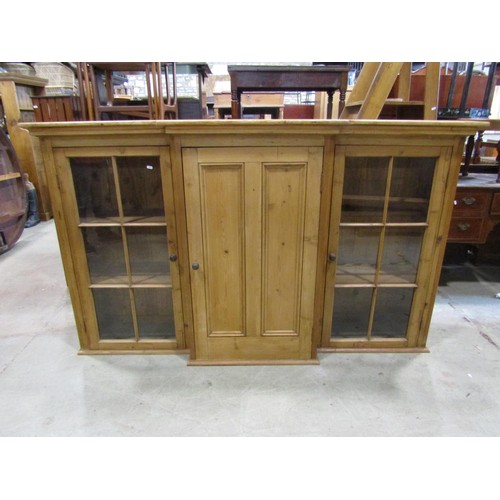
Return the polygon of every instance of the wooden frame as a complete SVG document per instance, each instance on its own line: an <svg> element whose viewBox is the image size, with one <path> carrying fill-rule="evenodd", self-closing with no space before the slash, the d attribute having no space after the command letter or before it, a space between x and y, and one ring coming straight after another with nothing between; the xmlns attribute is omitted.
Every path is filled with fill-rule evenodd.
<svg viewBox="0 0 500 500"><path fill-rule="evenodd" d="M28 120L35 121L35 113L31 97L41 95L48 82L48 79L17 74L0 73L0 98L2 102L7 124L8 134L19 160L21 170L29 175L29 179L35 186L37 193L38 209L41 220L50 220L53 215L47 180L43 164L40 158L39 143L37 138L29 135L19 124Z"/></svg>
<svg viewBox="0 0 500 500"><path fill-rule="evenodd" d="M472 122L397 121L282 121L239 120L235 121L206 121L88 122L60 124L25 124L31 133L40 138L54 205L56 222L67 280L73 304L82 353L190 353L190 364L288 364L317 362L317 352L340 351L385 352L422 352L426 350L426 342L450 220L464 140L479 124ZM201 348L203 331L199 321L199 310L207 307L206 284L202 260L200 271L194 271L192 265L201 255L199 248L208 242L207 226L198 230L199 242L194 245L195 221L200 211L211 205L203 197L197 209L193 197L199 196L201 170L190 170L188 157L204 151L201 161L205 165L228 165L219 172L230 172L233 180L241 187L244 177L234 177L238 162L246 161L252 170L240 170L251 185L258 186L264 171L259 162L270 162L266 152L272 150L291 167L281 166L283 178L299 186L303 179L293 165L302 165L308 156L294 156L293 151L314 152L321 171L315 188L308 187L304 196L314 201L318 217L314 230L300 237L300 241L314 242L314 252L300 264L314 284L300 300L309 304L302 314L306 332L307 355L259 350L263 345L257 341L249 351L236 354L231 344L220 351ZM95 308L89 288L88 266L75 199L74 183L68 166L70 158L139 155L159 155L162 159L162 187L169 230L169 253L177 255L172 275L175 291L176 341L103 340L99 339ZM411 288L416 291L405 338L393 338L332 340L329 334L333 308L336 264L328 261L329 254L337 251L346 157L433 158L435 162L426 220L415 223L388 223L386 219L380 227L419 227L425 235L414 284L393 286ZM246 224L242 238L251 244L242 255L259 260L261 229ZM258 190L249 190L249 199L234 199L227 204L245 211L256 206ZM255 276L251 262L247 259L241 275L248 291L252 289ZM385 188L384 214L388 209L390 180ZM218 255L232 248L219 246L211 249ZM261 307L255 296L248 307ZM304 217L301 201L295 210ZM376 265L380 270L380 254ZM384 237L377 244L384 245Z"/></svg>

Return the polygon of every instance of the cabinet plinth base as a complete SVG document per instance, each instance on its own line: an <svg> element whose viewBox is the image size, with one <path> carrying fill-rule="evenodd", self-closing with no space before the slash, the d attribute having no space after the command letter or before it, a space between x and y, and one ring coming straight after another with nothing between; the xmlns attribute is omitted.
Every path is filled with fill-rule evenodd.
<svg viewBox="0 0 500 500"><path fill-rule="evenodd" d="M240 365L244 366L261 365L318 365L320 364L318 359L311 359L307 360L188 360L188 366L231 366Z"/></svg>
<svg viewBox="0 0 500 500"><path fill-rule="evenodd" d="M372 348L363 348L359 347L353 348L338 348L329 347L325 348L318 348L318 353L396 353L409 354L430 353L429 349L425 347L417 347L407 348L409 347L399 348L382 347Z"/></svg>

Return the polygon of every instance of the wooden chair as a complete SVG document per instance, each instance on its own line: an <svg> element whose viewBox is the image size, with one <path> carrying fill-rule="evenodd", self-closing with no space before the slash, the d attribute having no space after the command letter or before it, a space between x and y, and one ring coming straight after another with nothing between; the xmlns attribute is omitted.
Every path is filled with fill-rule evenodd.
<svg viewBox="0 0 500 500"><path fill-rule="evenodd" d="M157 62L152 64L152 76L153 98L155 106L155 119L178 119L178 113L177 91L176 78L176 63ZM173 78L173 83L171 88L169 80L169 67ZM165 88L166 96L163 92L163 83L165 83Z"/></svg>
<svg viewBox="0 0 500 500"><path fill-rule="evenodd" d="M89 120L117 119L127 117L147 119L155 119L156 113L152 83L152 79L155 63L145 62L88 62L79 64L78 76L80 92L85 100ZM145 76L147 91L145 102L129 101L124 100L117 101L114 95L113 72L131 73L143 72ZM105 88L105 96L101 95L103 83Z"/></svg>

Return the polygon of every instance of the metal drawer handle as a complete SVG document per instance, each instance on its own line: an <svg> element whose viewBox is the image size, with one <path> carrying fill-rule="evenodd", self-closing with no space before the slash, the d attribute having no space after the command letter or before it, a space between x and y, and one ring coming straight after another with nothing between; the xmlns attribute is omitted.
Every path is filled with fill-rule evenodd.
<svg viewBox="0 0 500 500"><path fill-rule="evenodd" d="M466 231L472 226L468 223L458 223L457 226L459 230L464 231Z"/></svg>
<svg viewBox="0 0 500 500"><path fill-rule="evenodd" d="M477 201L476 198L472 197L466 197L462 199L462 200L465 205L472 205Z"/></svg>

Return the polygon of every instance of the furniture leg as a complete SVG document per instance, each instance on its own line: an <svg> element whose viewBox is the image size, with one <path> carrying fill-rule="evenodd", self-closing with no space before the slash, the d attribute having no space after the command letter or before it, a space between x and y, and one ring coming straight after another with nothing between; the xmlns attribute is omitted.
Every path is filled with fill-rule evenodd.
<svg viewBox="0 0 500 500"><path fill-rule="evenodd" d="M466 143L464 163L459 173L463 176L467 176L468 174L468 170L471 160L473 150L475 142L474 137L475 136L469 136Z"/></svg>
<svg viewBox="0 0 500 500"><path fill-rule="evenodd" d="M483 135L483 131L479 131L476 139L474 145L472 161L473 164L479 164L481 159L480 150L482 142Z"/></svg>
<svg viewBox="0 0 500 500"><path fill-rule="evenodd" d="M241 92L232 89L231 92L231 106L232 118L235 119L241 119Z"/></svg>
<svg viewBox="0 0 500 500"><path fill-rule="evenodd" d="M339 107L338 116L340 117L341 114L345 106L346 92L346 90L344 89L339 89L340 94L339 99Z"/></svg>
<svg viewBox="0 0 500 500"><path fill-rule="evenodd" d="M327 90L328 99L327 108L327 119L330 119L334 117L332 115L333 111L333 96L334 90Z"/></svg>
<svg viewBox="0 0 500 500"><path fill-rule="evenodd" d="M500 183L500 140L497 144L497 156L496 160L498 165L498 173L496 181L498 183Z"/></svg>

